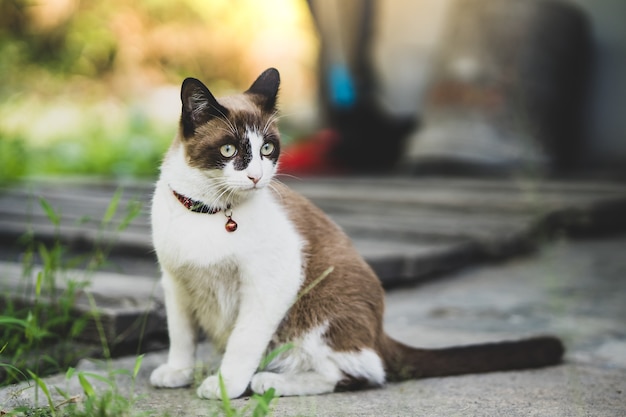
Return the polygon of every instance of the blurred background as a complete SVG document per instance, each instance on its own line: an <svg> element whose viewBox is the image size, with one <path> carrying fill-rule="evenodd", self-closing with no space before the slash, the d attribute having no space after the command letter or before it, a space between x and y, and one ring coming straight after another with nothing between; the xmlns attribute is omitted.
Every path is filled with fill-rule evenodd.
<svg viewBox="0 0 626 417"><path fill-rule="evenodd" d="M250 0L141 0L137 1L55 0L0 0L0 177L6 180L24 175L73 174L93 174L109 176L156 176L161 157L175 134L180 113L180 85L185 77L192 76L203 80L217 96L240 91L248 87L263 70L270 66L279 67L283 79L281 103L286 113L297 112L314 99L315 67L318 43L306 2L295 0L270 0L261 2Z"/></svg>
<svg viewBox="0 0 626 417"><path fill-rule="evenodd" d="M130 3L119 0L0 0L0 182L31 175L99 175L107 177L153 177L160 161L178 126L180 82L189 75L201 79L217 96L245 90L262 70L273 65L281 71L281 128L285 144L282 171L298 175L370 173L413 175L534 175L626 177L626 25L626 3L622 0L270 0L140 0Z"/></svg>

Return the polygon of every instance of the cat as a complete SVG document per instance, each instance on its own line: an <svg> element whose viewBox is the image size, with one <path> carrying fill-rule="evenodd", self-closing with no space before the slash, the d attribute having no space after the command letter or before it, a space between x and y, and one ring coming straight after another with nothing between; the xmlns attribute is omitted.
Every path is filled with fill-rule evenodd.
<svg viewBox="0 0 626 417"><path fill-rule="evenodd" d="M185 78L181 90L182 112L178 132L163 161L152 204L153 242L161 269L170 344L167 362L153 370L150 380L154 387L180 387L192 384L198 329L203 329L223 356L218 374L207 377L196 390L200 398L221 399L220 377L228 397L234 398L250 392L263 393L272 388L281 396L324 394L335 390L382 386L388 381L547 366L559 363L565 349L556 337L546 336L516 341L429 350L410 347L391 339L383 330L384 293L380 281L339 227L311 202L275 179L281 147L277 121L277 98L281 76L272 67L261 74L245 93L217 99L199 79ZM258 369L264 355L285 345L263 370Z"/></svg>

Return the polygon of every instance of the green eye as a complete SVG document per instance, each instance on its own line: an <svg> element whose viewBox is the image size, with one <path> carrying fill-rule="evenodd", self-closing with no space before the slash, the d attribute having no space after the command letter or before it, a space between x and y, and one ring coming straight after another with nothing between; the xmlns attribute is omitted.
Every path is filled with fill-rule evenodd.
<svg viewBox="0 0 626 417"><path fill-rule="evenodd" d="M220 147L220 152L224 157L228 157L229 158L235 155L237 151L234 145L230 144L227 144Z"/></svg>
<svg viewBox="0 0 626 417"><path fill-rule="evenodd" d="M264 156L268 156L272 154L275 148L273 144L270 142L265 142L261 148L261 154Z"/></svg>

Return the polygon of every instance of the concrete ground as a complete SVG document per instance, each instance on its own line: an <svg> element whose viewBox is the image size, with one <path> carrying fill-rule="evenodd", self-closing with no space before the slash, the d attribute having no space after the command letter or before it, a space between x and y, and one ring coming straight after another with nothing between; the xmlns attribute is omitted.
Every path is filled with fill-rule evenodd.
<svg viewBox="0 0 626 417"><path fill-rule="evenodd" d="M426 379L391 384L381 389L307 397L279 398L272 403L272 416L626 416L626 255L626 236L581 240L557 240L544 246L536 253L497 264L488 264L457 272L417 286L392 289L387 293L386 329L393 337L410 344L431 347L489 341L549 333L562 337L567 348L564 364L558 366L536 370ZM220 415L218 403L196 398L194 389L159 390L151 388L147 382L150 372L167 357L165 352L146 354L134 388L127 377L119 377L120 392L136 394L135 410L159 416L167 413L171 416L205 416ZM13 405L33 402L34 389L19 390L12 387L0 391L0 410L6 410ZM76 380L66 381L62 375L45 379L49 385L57 385L76 394L82 392ZM114 360L110 369L133 369L135 357ZM232 401L232 405L240 409L253 401L245 398ZM80 369L98 370L94 364L83 360ZM204 345L210 362L216 363L217 358L210 354L210 346Z"/></svg>

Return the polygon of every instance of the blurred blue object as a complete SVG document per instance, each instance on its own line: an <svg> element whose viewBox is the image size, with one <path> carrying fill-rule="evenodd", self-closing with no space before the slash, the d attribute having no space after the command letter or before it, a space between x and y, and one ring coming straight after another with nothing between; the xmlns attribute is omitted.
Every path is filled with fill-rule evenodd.
<svg viewBox="0 0 626 417"><path fill-rule="evenodd" d="M329 94L333 105L340 108L348 108L353 107L356 101L356 93L351 75L345 65L336 63L329 66L328 75L330 94Z"/></svg>

